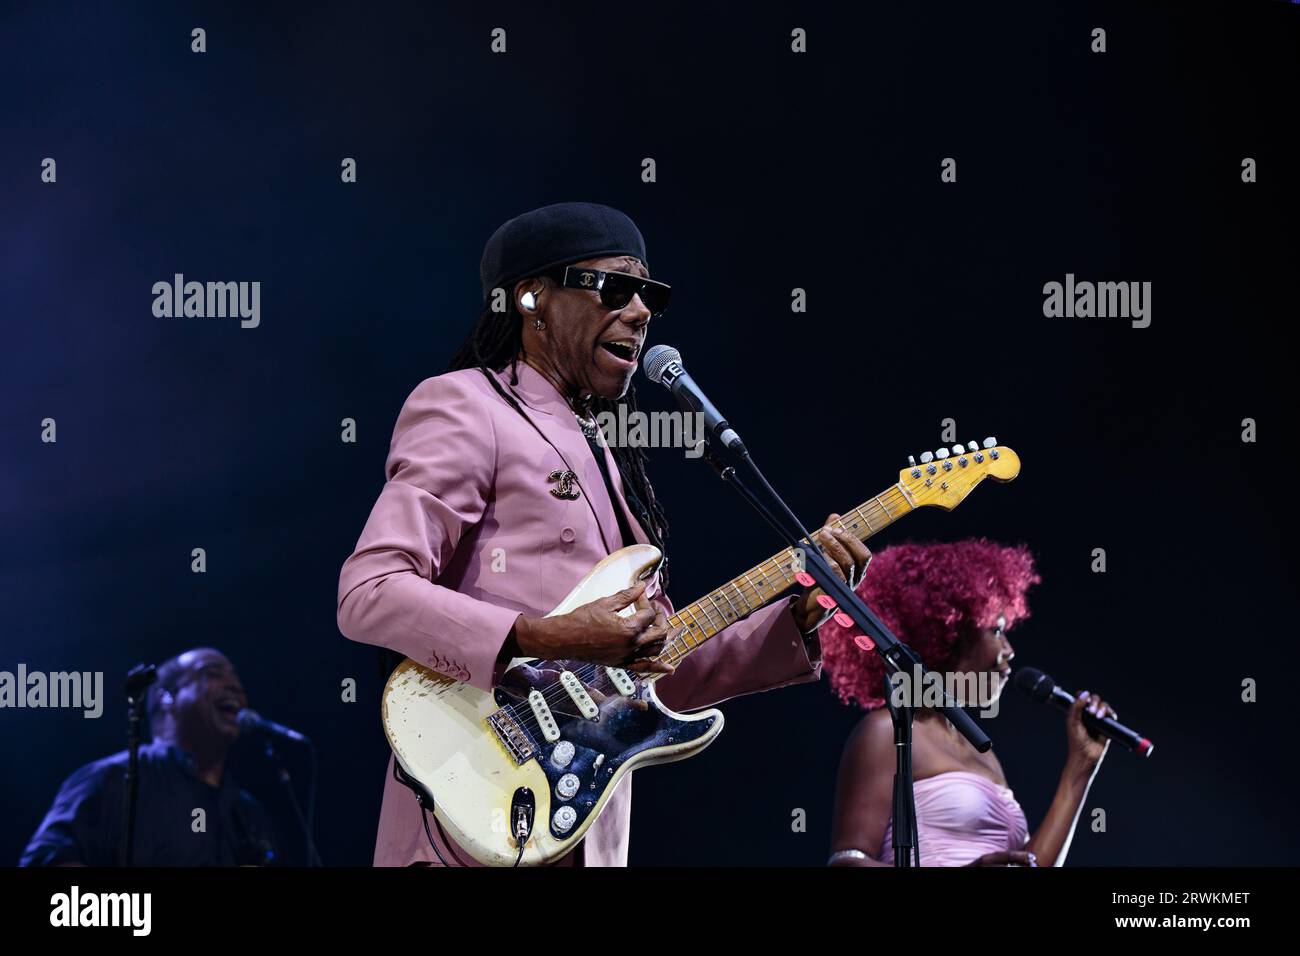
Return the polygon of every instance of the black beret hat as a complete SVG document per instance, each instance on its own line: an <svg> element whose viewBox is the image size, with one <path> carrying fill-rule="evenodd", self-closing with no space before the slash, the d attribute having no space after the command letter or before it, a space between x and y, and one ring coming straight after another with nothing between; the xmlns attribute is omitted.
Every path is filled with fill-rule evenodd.
<svg viewBox="0 0 1300 956"><path fill-rule="evenodd" d="M620 255L634 256L647 266L644 239L634 222L622 212L607 206L584 202L571 202L548 205L522 214L503 223L486 243L480 266L480 274L485 305L493 289L551 268L591 258Z"/></svg>

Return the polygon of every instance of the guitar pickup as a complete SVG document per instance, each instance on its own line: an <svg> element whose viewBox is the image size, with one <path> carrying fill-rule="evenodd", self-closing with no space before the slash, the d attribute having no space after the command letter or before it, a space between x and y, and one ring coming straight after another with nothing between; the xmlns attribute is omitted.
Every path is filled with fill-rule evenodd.
<svg viewBox="0 0 1300 956"><path fill-rule="evenodd" d="M565 670L560 675L561 684L568 693L583 716L589 719L597 719L600 710L577 676L570 671Z"/></svg>
<svg viewBox="0 0 1300 956"><path fill-rule="evenodd" d="M611 682L622 696L631 697L636 696L636 688L633 680L623 669L606 666L604 669Z"/></svg>
<svg viewBox="0 0 1300 956"><path fill-rule="evenodd" d="M538 722L546 742L554 742L560 739L560 732L558 726L542 693L535 689L528 694L528 701Z"/></svg>

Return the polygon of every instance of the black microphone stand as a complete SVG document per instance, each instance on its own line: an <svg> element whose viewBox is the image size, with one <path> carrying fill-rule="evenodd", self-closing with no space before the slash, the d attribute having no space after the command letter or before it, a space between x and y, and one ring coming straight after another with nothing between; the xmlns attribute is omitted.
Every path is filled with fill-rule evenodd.
<svg viewBox="0 0 1300 956"><path fill-rule="evenodd" d="M304 814L295 792L290 774L272 739L268 736L265 742L265 756L275 766L277 778L284 788L290 804L304 835L308 866L321 867L323 865L315 844L312 823ZM314 817L316 764L315 749L308 743L312 764L311 786L312 792L309 801Z"/></svg>
<svg viewBox="0 0 1300 956"><path fill-rule="evenodd" d="M884 679L884 697L890 712L894 730L896 757L896 771L893 784L892 819L892 843L895 867L920 867L920 852L915 807L912 756L912 730L914 715L911 699L905 698L901 705L896 704L888 674Z"/></svg>
<svg viewBox="0 0 1300 956"><path fill-rule="evenodd" d="M130 867L133 863L135 824L138 798L140 730L146 690L157 680L157 670L155 665L138 664L129 671L122 690L127 699L128 723L128 762L123 781L124 795L119 858L122 866Z"/></svg>
<svg viewBox="0 0 1300 956"><path fill-rule="evenodd" d="M894 723L897 760L894 794L894 824L893 839L896 867L909 867L920 859L916 831L911 754L912 709L909 702L899 709L893 705L889 675L903 671L910 679L923 674L922 663L918 655L895 637L854 591L829 567L811 536L762 474L743 445L737 442L732 446L733 454L747 467L775 507L770 507L747 485L734 468L720 460L707 439L703 457L778 533L789 545L804 556L804 568L816 582L873 642L885 665L886 697ZM979 752L987 752L992 742L974 720L945 693L942 710L949 721Z"/></svg>

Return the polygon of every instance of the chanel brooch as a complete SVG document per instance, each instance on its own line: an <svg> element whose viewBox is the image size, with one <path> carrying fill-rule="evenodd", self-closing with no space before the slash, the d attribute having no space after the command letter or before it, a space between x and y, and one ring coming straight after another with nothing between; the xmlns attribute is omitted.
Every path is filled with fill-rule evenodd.
<svg viewBox="0 0 1300 956"><path fill-rule="evenodd" d="M580 494L574 484L578 476L570 470L555 470L549 474L547 480L553 483L558 482L558 486L549 490L554 497L566 500L573 500L578 498Z"/></svg>

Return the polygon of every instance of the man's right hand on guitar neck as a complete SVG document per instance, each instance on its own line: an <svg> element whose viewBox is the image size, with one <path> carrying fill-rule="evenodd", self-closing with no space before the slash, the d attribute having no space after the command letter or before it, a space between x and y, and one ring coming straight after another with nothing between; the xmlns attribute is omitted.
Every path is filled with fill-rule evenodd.
<svg viewBox="0 0 1300 956"><path fill-rule="evenodd" d="M648 583L643 581L610 596L585 604L566 614L533 619L521 614L507 639L503 655L551 660L574 659L629 669L641 673L673 673L676 667L656 657L663 651L666 641L676 636L680 629L672 627L662 609L653 608L643 597ZM639 608L631 615L619 616L618 612L634 603Z"/></svg>

